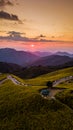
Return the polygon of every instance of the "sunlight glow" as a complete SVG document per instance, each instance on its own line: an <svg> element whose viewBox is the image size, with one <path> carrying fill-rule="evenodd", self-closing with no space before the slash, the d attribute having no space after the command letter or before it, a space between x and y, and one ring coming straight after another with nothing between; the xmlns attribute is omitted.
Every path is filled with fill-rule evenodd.
<svg viewBox="0 0 73 130"><path fill-rule="evenodd" d="M32 47L34 47L33 43L31 46Z"/></svg>

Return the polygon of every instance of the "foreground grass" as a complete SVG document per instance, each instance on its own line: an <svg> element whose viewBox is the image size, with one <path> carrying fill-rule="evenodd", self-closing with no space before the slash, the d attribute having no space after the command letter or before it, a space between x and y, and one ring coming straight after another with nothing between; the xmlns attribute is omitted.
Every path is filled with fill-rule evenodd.
<svg viewBox="0 0 73 130"><path fill-rule="evenodd" d="M15 85L9 80L0 85L0 130L73 130L73 91L72 87L73 83L64 83L57 87L65 87L68 89L64 91L57 94L56 96L56 100L52 99L45 99L40 95L39 90L43 88L47 88L46 83L48 80L54 81L53 80L61 78L65 76L72 75L73 69L73 68L69 68L60 71L56 71L56 72L41 76L37 78L35 78L31 80L23 81L17 77L13 76L16 78L20 81L28 83L32 85L27 87L23 86ZM65 86L63 85L68 84Z"/></svg>
<svg viewBox="0 0 73 130"><path fill-rule="evenodd" d="M38 88L34 86L32 87L28 87L18 86L14 85L11 81L7 81L9 82L6 82L0 86L0 130L73 130L73 110L69 107L66 105L65 105L57 100L47 100L41 97L42 96L38 93L39 87ZM40 88L42 87L41 85Z"/></svg>
<svg viewBox="0 0 73 130"><path fill-rule="evenodd" d="M0 81L6 78L8 76L5 74L0 74Z"/></svg>
<svg viewBox="0 0 73 130"><path fill-rule="evenodd" d="M56 96L56 100L57 99L68 106L73 109L73 90L71 90L67 89L67 90L57 94Z"/></svg>

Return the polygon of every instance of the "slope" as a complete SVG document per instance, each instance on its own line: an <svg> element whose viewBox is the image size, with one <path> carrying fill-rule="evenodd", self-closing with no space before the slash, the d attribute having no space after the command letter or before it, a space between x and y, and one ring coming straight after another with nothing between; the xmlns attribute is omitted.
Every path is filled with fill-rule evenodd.
<svg viewBox="0 0 73 130"><path fill-rule="evenodd" d="M35 55L29 52L23 51L16 51L15 49L7 48L3 48L5 49L0 49L0 62L4 62L17 64L23 66L25 66L29 64L29 63L34 61L38 59L39 58Z"/></svg>
<svg viewBox="0 0 73 130"><path fill-rule="evenodd" d="M41 65L44 66L55 66L62 65L68 62L73 61L73 58L71 58L67 56L53 55L49 56L43 57L36 61L32 64L30 65L35 66Z"/></svg>
<svg viewBox="0 0 73 130"><path fill-rule="evenodd" d="M1 85L0 86L0 129L7 130L73 130L73 110L71 107L72 103L72 99L70 102L70 107L67 103L60 100L58 95L56 100L52 99L48 100L49 99L45 99L40 95L39 90L45 87L46 89L46 82L49 80L53 81L53 80L61 78L65 76L72 75L73 73L73 67L71 68L70 68L53 72L49 74L41 76L40 77L28 80L24 80L26 81L24 82L31 83L31 86L26 86L28 87L18 85L14 85L10 80L7 81ZM68 97L71 97L68 93L68 96L65 94L65 98L66 96L68 100ZM69 92L71 89L71 87L68 91L69 94ZM69 83L67 87L68 89L69 87ZM18 80L22 80L20 79L17 77ZM72 93L71 96L72 98L73 97ZM40 82L40 78L41 80L41 85ZM61 98L61 93L60 96ZM16 77L15 75L14 77Z"/></svg>

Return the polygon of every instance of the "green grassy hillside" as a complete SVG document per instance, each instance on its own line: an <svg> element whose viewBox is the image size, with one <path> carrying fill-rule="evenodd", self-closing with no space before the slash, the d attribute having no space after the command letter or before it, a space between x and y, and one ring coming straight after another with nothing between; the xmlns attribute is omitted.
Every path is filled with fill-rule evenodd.
<svg viewBox="0 0 73 130"><path fill-rule="evenodd" d="M0 81L6 78L6 74L0 74Z"/></svg>
<svg viewBox="0 0 73 130"><path fill-rule="evenodd" d="M56 71L56 72L41 76L37 78L32 79L25 81L22 80L17 77L17 79L23 82L27 82L27 84L31 84L31 85L26 87L24 86L15 85L9 80L0 85L0 130L73 130L73 100L72 102L73 96L72 89L73 89L72 85L73 83L71 81L71 85L70 87L70 83L66 83L67 85L67 90L57 94L56 96L56 100L52 99L45 99L40 95L39 90L45 87L47 87L45 83L49 80L53 81L53 80L61 78L65 76L72 75L73 73L73 68L69 68L60 71ZM64 84L60 84L59 88L60 87L64 87L65 83Z"/></svg>
<svg viewBox="0 0 73 130"><path fill-rule="evenodd" d="M73 76L73 67L69 68L68 68L60 70L53 72L52 72L48 74L43 75L36 78L30 79L25 81L28 81L30 84L35 85L40 85L45 86L48 80L49 81L54 81L64 77L71 76Z"/></svg>

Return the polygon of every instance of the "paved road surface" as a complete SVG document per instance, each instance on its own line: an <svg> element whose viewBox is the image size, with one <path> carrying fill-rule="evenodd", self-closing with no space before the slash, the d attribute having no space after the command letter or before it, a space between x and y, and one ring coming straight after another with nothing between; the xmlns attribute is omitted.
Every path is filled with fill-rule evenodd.
<svg viewBox="0 0 73 130"><path fill-rule="evenodd" d="M54 98L55 100L55 95L59 92L61 92L66 89L60 88L54 88L61 83L66 82L64 81L69 81L73 79L73 76L67 76L69 77L65 77L60 79L53 82L53 88L47 89L45 89L45 91L49 90L49 91L46 97L43 91L43 94L42 92L44 89L41 91L41 95L45 98Z"/></svg>
<svg viewBox="0 0 73 130"><path fill-rule="evenodd" d="M2 80L1 79L0 84L1 84L5 82L6 80L7 82L7 78L6 78Z"/></svg>
<svg viewBox="0 0 73 130"><path fill-rule="evenodd" d="M69 77L65 77L60 79L53 82L53 87L54 87L60 84L61 83L66 82L64 81L68 81L72 79L73 79L73 76L67 76Z"/></svg>
<svg viewBox="0 0 73 130"><path fill-rule="evenodd" d="M8 79L12 81L15 85L21 85L28 86L28 85L21 82L16 79L10 75L8 75L7 78L4 79L0 81L0 85L1 84L8 80Z"/></svg>
<svg viewBox="0 0 73 130"><path fill-rule="evenodd" d="M13 83L17 85L21 85L21 82L20 82L10 75L9 76L8 74L7 79L10 79Z"/></svg>
<svg viewBox="0 0 73 130"><path fill-rule="evenodd" d="M53 82L53 88L50 89L49 88L49 92L48 97L53 98L55 99L55 95L59 92L63 91L65 89L54 88L56 86L63 82L68 81L72 79L73 79L73 76L67 76L69 77L65 77L60 79ZM25 84L19 81L10 75L8 75L7 78L0 81L0 84L4 83L5 81L9 79L10 80L16 85L20 85L29 86L28 84ZM41 93L42 96L46 97L47 96L43 96L45 95ZM46 88L45 90L47 90Z"/></svg>

